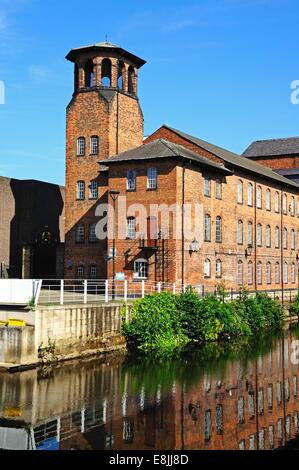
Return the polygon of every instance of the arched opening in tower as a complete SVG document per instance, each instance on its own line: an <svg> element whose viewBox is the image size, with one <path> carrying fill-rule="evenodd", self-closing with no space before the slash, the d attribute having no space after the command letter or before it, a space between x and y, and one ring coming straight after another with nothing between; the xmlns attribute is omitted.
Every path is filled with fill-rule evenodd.
<svg viewBox="0 0 299 470"><path fill-rule="evenodd" d="M85 79L85 87L93 87L94 85L94 65L92 60L89 60L85 65L84 69Z"/></svg>
<svg viewBox="0 0 299 470"><path fill-rule="evenodd" d="M111 87L111 60L109 59L105 59L102 61L101 74L101 86L106 87Z"/></svg>

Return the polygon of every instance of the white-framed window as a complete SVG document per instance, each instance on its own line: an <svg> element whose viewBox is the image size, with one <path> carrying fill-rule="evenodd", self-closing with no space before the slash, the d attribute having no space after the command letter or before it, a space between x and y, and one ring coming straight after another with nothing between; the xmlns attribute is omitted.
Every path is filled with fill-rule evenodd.
<svg viewBox="0 0 299 470"><path fill-rule="evenodd" d="M222 199L222 181L218 178L217 180L216 178L215 185L215 197L218 199Z"/></svg>
<svg viewBox="0 0 299 470"><path fill-rule="evenodd" d="M204 264L204 277L209 278L211 277L211 261L209 259L205 259Z"/></svg>
<svg viewBox="0 0 299 470"><path fill-rule="evenodd" d="M279 262L276 262L275 265L275 284L279 284L280 282L280 266Z"/></svg>
<svg viewBox="0 0 299 470"><path fill-rule="evenodd" d="M136 189L136 170L132 170L132 169L127 171L127 180L126 189L129 191L135 191Z"/></svg>
<svg viewBox="0 0 299 470"><path fill-rule="evenodd" d="M242 180L238 180L237 191L237 203L239 204L243 204L243 184Z"/></svg>
<svg viewBox="0 0 299 470"><path fill-rule="evenodd" d="M285 261L283 265L283 283L286 284L288 283L288 263Z"/></svg>
<svg viewBox="0 0 299 470"><path fill-rule="evenodd" d="M260 261L258 261L257 266L257 284L261 285L262 283L262 262Z"/></svg>
<svg viewBox="0 0 299 470"><path fill-rule="evenodd" d="M253 205L253 187L252 183L248 183L247 188L247 202L248 206L252 207Z"/></svg>
<svg viewBox="0 0 299 470"><path fill-rule="evenodd" d="M135 217L128 217L127 220L127 238L132 239L136 239L136 221Z"/></svg>
<svg viewBox="0 0 299 470"><path fill-rule="evenodd" d="M220 216L217 216L216 219L216 241L217 243L221 243L222 241L222 220Z"/></svg>
<svg viewBox="0 0 299 470"><path fill-rule="evenodd" d="M257 229L256 227L257 233L256 232L257 239L257 246L261 247L262 245L262 226L259 222L259 224L257 224Z"/></svg>
<svg viewBox="0 0 299 470"><path fill-rule="evenodd" d="M98 197L98 181L95 179L90 181L89 190L89 199L97 199Z"/></svg>
<svg viewBox="0 0 299 470"><path fill-rule="evenodd" d="M294 218L295 214L295 198L292 196L290 200L290 212L291 216L293 216Z"/></svg>
<svg viewBox="0 0 299 470"><path fill-rule="evenodd" d="M76 186L76 196L78 200L84 200L85 198L85 182L83 181L77 181Z"/></svg>
<svg viewBox="0 0 299 470"><path fill-rule="evenodd" d="M211 195L211 180L209 176L205 176L204 179L204 196L210 197Z"/></svg>
<svg viewBox="0 0 299 470"><path fill-rule="evenodd" d="M78 265L76 269L76 279L80 280L84 279L84 266L82 265Z"/></svg>
<svg viewBox="0 0 299 470"><path fill-rule="evenodd" d="M95 265L90 265L90 279L97 279L97 266Z"/></svg>
<svg viewBox="0 0 299 470"><path fill-rule="evenodd" d="M267 189L266 192L266 210L269 211L271 210L271 193L270 189Z"/></svg>
<svg viewBox="0 0 299 470"><path fill-rule="evenodd" d="M85 156L86 148L86 141L84 137L79 137L77 140L77 156Z"/></svg>
<svg viewBox="0 0 299 470"><path fill-rule="evenodd" d="M253 265L252 261L250 261L248 262L247 277L247 281L248 285L252 285L253 283Z"/></svg>
<svg viewBox="0 0 299 470"><path fill-rule="evenodd" d="M247 239L248 247L252 247L253 245L253 226L252 222L248 222L248 230Z"/></svg>
<svg viewBox="0 0 299 470"><path fill-rule="evenodd" d="M211 218L209 214L205 214L204 223L204 241L209 242L211 241Z"/></svg>
<svg viewBox="0 0 299 470"><path fill-rule="evenodd" d="M275 208L274 206L275 213L279 213L279 192L276 191L275 194Z"/></svg>
<svg viewBox="0 0 299 470"><path fill-rule="evenodd" d="M240 220L238 221L237 230L237 243L240 245L244 244L243 243L243 224L242 220Z"/></svg>
<svg viewBox="0 0 299 470"><path fill-rule="evenodd" d="M271 279L272 275L271 268L271 263L269 262L267 262L266 267L266 280L267 284L271 284L272 280Z"/></svg>
<svg viewBox="0 0 299 470"><path fill-rule="evenodd" d="M291 250L295 250L295 230L293 229L291 229L290 237L291 249Z"/></svg>
<svg viewBox="0 0 299 470"><path fill-rule="evenodd" d="M98 241L96 234L96 223L94 223L89 225L89 241L90 243L94 243Z"/></svg>
<svg viewBox="0 0 299 470"><path fill-rule="evenodd" d="M275 237L274 235L275 241L275 248L279 248L280 246L280 230L278 226L276 226L275 229Z"/></svg>
<svg viewBox="0 0 299 470"><path fill-rule="evenodd" d="M216 262L216 278L221 278L222 276L222 261L219 259L217 259Z"/></svg>
<svg viewBox="0 0 299 470"><path fill-rule="evenodd" d="M237 280L239 286L243 285L243 263L240 259L238 262L237 269Z"/></svg>
<svg viewBox="0 0 299 470"><path fill-rule="evenodd" d="M285 215L287 214L287 196L284 192L283 197L282 210Z"/></svg>
<svg viewBox="0 0 299 470"><path fill-rule="evenodd" d="M145 259L136 259L134 263L134 279L147 279L148 277L148 261Z"/></svg>
<svg viewBox="0 0 299 470"><path fill-rule="evenodd" d="M99 153L99 137L95 135L91 137L90 142L90 151L91 155L98 155Z"/></svg>
<svg viewBox="0 0 299 470"><path fill-rule="evenodd" d="M294 284L296 280L296 268L294 263L292 263L291 270L291 282Z"/></svg>
<svg viewBox="0 0 299 470"><path fill-rule="evenodd" d="M288 232L286 227L284 227L283 232L283 248L286 249L287 249L287 244Z"/></svg>
<svg viewBox="0 0 299 470"><path fill-rule="evenodd" d="M266 230L266 246L267 248L271 247L271 229L270 225L267 225Z"/></svg>
<svg viewBox="0 0 299 470"><path fill-rule="evenodd" d="M82 223L81 223L76 226L76 243L84 243L85 239L85 225Z"/></svg>
<svg viewBox="0 0 299 470"><path fill-rule="evenodd" d="M257 186L256 195L256 207L261 209L262 207L262 190L261 186Z"/></svg>
<svg viewBox="0 0 299 470"><path fill-rule="evenodd" d="M152 167L147 170L147 189L157 189L157 169L156 167Z"/></svg>

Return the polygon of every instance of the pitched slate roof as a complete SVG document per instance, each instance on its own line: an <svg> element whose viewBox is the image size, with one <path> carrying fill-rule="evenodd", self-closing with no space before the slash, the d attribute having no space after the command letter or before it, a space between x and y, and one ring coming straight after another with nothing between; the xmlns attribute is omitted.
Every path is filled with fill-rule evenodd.
<svg viewBox="0 0 299 470"><path fill-rule="evenodd" d="M228 168L231 166L236 167L254 174L276 181L276 182L284 185L291 186L299 190L299 185L288 179L278 174L269 168L256 162L222 148L209 143L196 137L190 135L165 125L162 126L172 131L183 138L189 141L219 157L223 160Z"/></svg>
<svg viewBox="0 0 299 470"><path fill-rule="evenodd" d="M197 162L207 166L209 166L220 171L225 171L227 174L231 172L222 165L223 164L216 163L182 146L163 139L158 139L156 140L120 154L101 161L100 164L108 165L123 161L142 160L173 157L179 157Z"/></svg>
<svg viewBox="0 0 299 470"><path fill-rule="evenodd" d="M261 140L253 142L245 151L242 156L249 157L278 156L294 154L299 154L299 137L293 137L291 138L287 138L267 140Z"/></svg>

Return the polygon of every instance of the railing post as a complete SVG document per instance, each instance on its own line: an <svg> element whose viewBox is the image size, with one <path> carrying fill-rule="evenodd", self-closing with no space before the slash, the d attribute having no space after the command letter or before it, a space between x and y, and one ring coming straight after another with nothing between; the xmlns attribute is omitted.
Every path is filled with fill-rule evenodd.
<svg viewBox="0 0 299 470"><path fill-rule="evenodd" d="M124 301L127 302L128 294L128 283L126 279L124 282Z"/></svg>
<svg viewBox="0 0 299 470"><path fill-rule="evenodd" d="M84 280L84 304L87 304L87 280Z"/></svg>
<svg viewBox="0 0 299 470"><path fill-rule="evenodd" d="M60 305L64 305L64 280L61 280L60 283Z"/></svg>
<svg viewBox="0 0 299 470"><path fill-rule="evenodd" d="M161 293L161 282L158 282L158 293Z"/></svg>
<svg viewBox="0 0 299 470"><path fill-rule="evenodd" d="M146 281L142 280L141 287L142 291L141 293L141 297L144 298L145 296L145 282Z"/></svg>
<svg viewBox="0 0 299 470"><path fill-rule="evenodd" d="M177 294L176 293L176 285L177 284L173 283L173 295Z"/></svg>
<svg viewBox="0 0 299 470"><path fill-rule="evenodd" d="M108 303L109 301L109 281L107 280L105 280L105 303Z"/></svg>

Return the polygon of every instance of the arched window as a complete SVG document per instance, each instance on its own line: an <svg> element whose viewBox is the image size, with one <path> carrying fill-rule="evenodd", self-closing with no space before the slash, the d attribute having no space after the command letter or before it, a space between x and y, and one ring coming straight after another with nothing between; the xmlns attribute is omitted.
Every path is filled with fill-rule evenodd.
<svg viewBox="0 0 299 470"><path fill-rule="evenodd" d="M261 186L257 186L256 195L256 207L258 208L262 208L262 190Z"/></svg>
<svg viewBox="0 0 299 470"><path fill-rule="evenodd" d="M79 280L83 280L84 278L84 267L83 265L79 265L78 267L77 265L76 272L76 279Z"/></svg>
<svg viewBox="0 0 299 470"><path fill-rule="evenodd" d="M127 220L127 238L132 239L136 239L136 221L135 217L128 217Z"/></svg>
<svg viewBox="0 0 299 470"><path fill-rule="evenodd" d="M215 182L215 197L218 199L222 199L222 182L218 177Z"/></svg>
<svg viewBox="0 0 299 470"><path fill-rule="evenodd" d="M242 286L243 284L243 263L240 259L238 262L237 271L237 281L239 286Z"/></svg>
<svg viewBox="0 0 299 470"><path fill-rule="evenodd" d="M93 223L89 225L89 229L88 238L89 243L93 243L97 242L96 227L96 223Z"/></svg>
<svg viewBox="0 0 299 470"><path fill-rule="evenodd" d="M266 192L266 210L270 211L271 209L271 193L270 189L267 189Z"/></svg>
<svg viewBox="0 0 299 470"><path fill-rule="evenodd" d="M252 222L248 222L248 238L247 243L248 241L248 246L249 248L253 247L253 226Z"/></svg>
<svg viewBox="0 0 299 470"><path fill-rule="evenodd" d="M288 283L288 263L285 261L283 265L283 283L286 284Z"/></svg>
<svg viewBox="0 0 299 470"><path fill-rule="evenodd" d="M279 284L280 282L280 266L279 262L276 262L275 265L275 284Z"/></svg>
<svg viewBox="0 0 299 470"><path fill-rule="evenodd" d="M282 208L283 214L287 214L287 196L284 192L283 197L283 201Z"/></svg>
<svg viewBox="0 0 299 470"><path fill-rule="evenodd" d="M133 94L135 93L134 87L135 83L135 72L133 66L130 66L128 69L128 93Z"/></svg>
<svg viewBox="0 0 299 470"><path fill-rule="evenodd" d="M99 137L95 135L91 137L90 142L90 151L91 155L98 155L99 153Z"/></svg>
<svg viewBox="0 0 299 470"><path fill-rule="evenodd" d="M76 243L84 243L85 241L85 228L84 224L81 223L76 226Z"/></svg>
<svg viewBox="0 0 299 470"><path fill-rule="evenodd" d="M84 137L79 137L77 140L77 156L85 156L86 146L86 142Z"/></svg>
<svg viewBox="0 0 299 470"><path fill-rule="evenodd" d="M85 199L85 182L81 180L76 183L76 196L78 200L82 200Z"/></svg>
<svg viewBox="0 0 299 470"><path fill-rule="evenodd" d="M242 180L238 180L237 193L237 200L238 204L243 204L243 184Z"/></svg>
<svg viewBox="0 0 299 470"><path fill-rule="evenodd" d="M222 276L222 261L219 259L217 259L216 262L216 278L221 278Z"/></svg>
<svg viewBox="0 0 299 470"><path fill-rule="evenodd" d="M133 273L134 279L147 279L148 275L148 261L145 259L136 259L134 263L134 275Z"/></svg>
<svg viewBox="0 0 299 470"><path fill-rule="evenodd" d="M275 194L275 212L278 213L279 213L279 192L276 191Z"/></svg>
<svg viewBox="0 0 299 470"><path fill-rule="evenodd" d="M125 67L124 62L120 61L118 64L118 89L123 91L124 89L124 81Z"/></svg>
<svg viewBox="0 0 299 470"><path fill-rule="evenodd" d="M101 67L101 86L106 87L111 87L111 60L106 58L104 59L103 59Z"/></svg>
<svg viewBox="0 0 299 470"><path fill-rule="evenodd" d="M94 80L94 65L92 60L88 60L84 67L84 85L89 88L94 86L95 85Z"/></svg>
<svg viewBox="0 0 299 470"><path fill-rule="evenodd" d="M253 205L253 187L252 183L248 183L247 188L247 202L248 206L252 207Z"/></svg>
<svg viewBox="0 0 299 470"><path fill-rule="evenodd" d="M126 187L127 191L135 191L136 189L136 170L131 169L127 171L127 182Z"/></svg>
<svg viewBox="0 0 299 470"><path fill-rule="evenodd" d="M156 167L152 167L147 170L147 189L157 189L157 169Z"/></svg>
<svg viewBox="0 0 299 470"><path fill-rule="evenodd" d="M295 216L295 198L292 196L290 200L290 212L291 216Z"/></svg>
<svg viewBox="0 0 299 470"><path fill-rule="evenodd" d="M248 285L252 285L253 283L253 265L252 261L250 261L248 262L248 266L247 279Z"/></svg>
<svg viewBox="0 0 299 470"><path fill-rule="evenodd" d="M291 282L294 284L296 280L296 267L294 263L292 263L291 270Z"/></svg>
<svg viewBox="0 0 299 470"><path fill-rule="evenodd" d="M279 248L280 246L280 230L278 226L276 226L275 229L275 248Z"/></svg>
<svg viewBox="0 0 299 470"><path fill-rule="evenodd" d="M93 264L89 266L90 278L90 279L94 280L97 279L97 266L94 264Z"/></svg>
<svg viewBox="0 0 299 470"><path fill-rule="evenodd" d="M89 199L97 199L98 197L98 180L96 179L90 181L89 192Z"/></svg>
<svg viewBox="0 0 299 470"><path fill-rule="evenodd" d="M295 230L293 229L291 229L290 240L291 246L291 250L295 250Z"/></svg>
<svg viewBox="0 0 299 470"><path fill-rule="evenodd" d="M271 247L271 229L270 225L267 225L266 230L266 247Z"/></svg>
<svg viewBox="0 0 299 470"><path fill-rule="evenodd" d="M211 240L211 219L209 214L207 214L205 215L204 224L204 239L206 242L210 242Z"/></svg>
<svg viewBox="0 0 299 470"><path fill-rule="evenodd" d="M217 243L221 243L222 241L222 220L220 216L217 216L216 219L216 241Z"/></svg>
<svg viewBox="0 0 299 470"><path fill-rule="evenodd" d="M206 278L210 278L211 276L211 263L209 259L205 259L204 264L204 277Z"/></svg>
<svg viewBox="0 0 299 470"><path fill-rule="evenodd" d="M283 248L286 249L287 249L287 231L288 233L286 226L283 230Z"/></svg>
<svg viewBox="0 0 299 470"><path fill-rule="evenodd" d="M244 244L243 243L243 224L242 220L240 220L238 221L237 230L237 243L240 245Z"/></svg>
<svg viewBox="0 0 299 470"><path fill-rule="evenodd" d="M262 283L262 262L260 261L258 261L257 266L257 284L261 285Z"/></svg>
<svg viewBox="0 0 299 470"><path fill-rule="evenodd" d="M271 277L272 279L271 267L271 263L269 262L267 262L266 269L266 281L268 285L271 284L272 281Z"/></svg>
<svg viewBox="0 0 299 470"><path fill-rule="evenodd" d="M262 245L262 225L259 223L257 226L257 235L256 233L257 239L257 246L261 247Z"/></svg>

